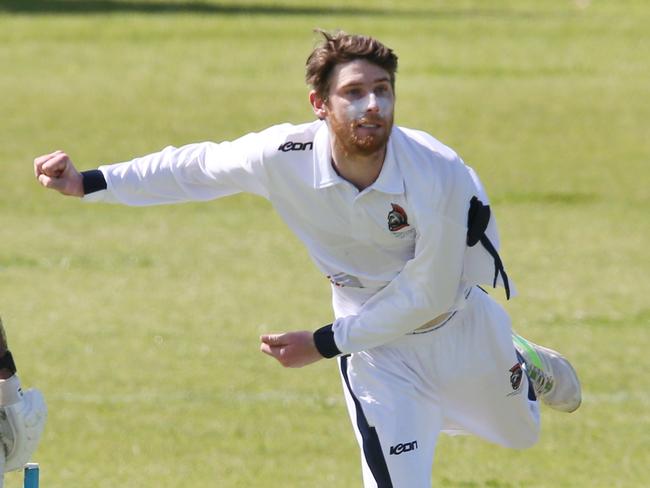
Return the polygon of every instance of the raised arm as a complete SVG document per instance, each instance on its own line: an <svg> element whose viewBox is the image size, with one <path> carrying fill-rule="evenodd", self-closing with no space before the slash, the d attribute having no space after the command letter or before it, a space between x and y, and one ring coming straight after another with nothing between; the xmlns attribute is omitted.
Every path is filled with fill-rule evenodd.
<svg viewBox="0 0 650 488"><path fill-rule="evenodd" d="M99 166L99 168L81 172L77 170L68 155L61 150L37 157L34 161L34 174L42 186L56 190L65 195L84 197L88 200L131 205L150 205L212 199L241 192L248 192L267 197L266 176L262 161L269 134L265 131L260 133L252 133L235 140L218 143L205 142L176 147L170 146L160 151L119 163Z"/></svg>

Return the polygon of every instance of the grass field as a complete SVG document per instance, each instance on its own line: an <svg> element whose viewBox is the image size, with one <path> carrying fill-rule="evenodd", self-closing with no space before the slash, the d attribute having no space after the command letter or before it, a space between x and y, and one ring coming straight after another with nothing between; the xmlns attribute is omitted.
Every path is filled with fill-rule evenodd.
<svg viewBox="0 0 650 488"><path fill-rule="evenodd" d="M280 122L311 121L302 66L316 39L310 30L319 27L369 33L395 48L400 57L397 120L400 125L423 128L456 149L482 176L500 221L504 258L521 294L508 305L519 333L567 353L583 379L584 405L572 416L544 409L542 439L534 449L517 452L495 447L475 438L441 438L434 468L435 487L644 487L650 485L650 361L648 356L650 203L650 4L640 1L360 1L164 1L0 0L0 309L24 384L42 389L50 409L46 433L34 459L41 463L43 488L242 487L360 487L357 449L345 410L335 363L323 361L303 370L285 370L257 351L260 332L317 327L331 320L328 283L315 270L301 246L263 200L245 194L210 203L140 209L86 204L38 188L31 170L33 157L62 147L84 169L189 142L227 139ZM22 487L19 474L8 475L6 487Z"/></svg>

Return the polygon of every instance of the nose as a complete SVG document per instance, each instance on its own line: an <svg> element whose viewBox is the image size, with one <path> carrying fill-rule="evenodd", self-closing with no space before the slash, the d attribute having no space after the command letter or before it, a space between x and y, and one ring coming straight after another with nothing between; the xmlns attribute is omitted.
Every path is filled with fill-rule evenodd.
<svg viewBox="0 0 650 488"><path fill-rule="evenodd" d="M379 112L379 107L376 95L372 93L368 95L368 103L366 109L366 111L370 113L374 113Z"/></svg>

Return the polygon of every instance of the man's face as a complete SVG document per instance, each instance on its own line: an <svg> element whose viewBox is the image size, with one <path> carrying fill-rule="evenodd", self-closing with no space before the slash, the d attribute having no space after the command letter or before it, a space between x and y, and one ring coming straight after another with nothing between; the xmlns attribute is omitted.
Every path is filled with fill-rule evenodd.
<svg viewBox="0 0 650 488"><path fill-rule="evenodd" d="M364 60L355 60L350 62L337 65L331 74L329 91L327 100L321 101L322 113L316 112L328 122L336 146L347 155L353 156L357 155L365 156L384 151L393 125L393 119L395 98L388 72L376 65Z"/></svg>

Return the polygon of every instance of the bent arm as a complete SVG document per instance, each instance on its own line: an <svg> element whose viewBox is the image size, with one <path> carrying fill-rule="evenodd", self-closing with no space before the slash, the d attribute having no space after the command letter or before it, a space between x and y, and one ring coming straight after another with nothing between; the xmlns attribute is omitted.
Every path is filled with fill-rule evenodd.
<svg viewBox="0 0 650 488"><path fill-rule="evenodd" d="M502 285L509 291L507 280L504 284L505 270L499 276L495 257L481 245L468 246L467 238L470 219L470 201L477 198L487 203L487 196L476 174L463 164L463 171L457 172L455 180L451 180L448 185L449 191L435 216L434 212L421 212L420 232L413 257L390 283L366 302L357 314L339 318L332 324L317 330L314 334L315 345L324 357L333 357L339 354L361 351L386 343L419 328L439 316L462 307L463 294L466 289L476 284ZM498 256L497 250L499 243L494 217L490 217L486 228L481 230L491 241L494 253Z"/></svg>
<svg viewBox="0 0 650 488"><path fill-rule="evenodd" d="M339 318L332 324L319 329L314 335L316 346L323 356L330 357L343 353L357 352L381 345L413 331L440 315L448 312L455 302L462 276L466 228L445 220L421 237L416 245L416 253L414 258L407 262L402 271L383 289L366 302L357 314Z"/></svg>

